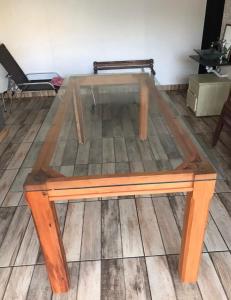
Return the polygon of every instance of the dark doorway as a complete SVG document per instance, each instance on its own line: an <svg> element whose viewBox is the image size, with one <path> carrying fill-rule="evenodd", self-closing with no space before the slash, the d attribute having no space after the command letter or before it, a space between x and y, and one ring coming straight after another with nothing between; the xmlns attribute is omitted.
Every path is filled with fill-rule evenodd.
<svg viewBox="0 0 231 300"><path fill-rule="evenodd" d="M224 8L225 0L207 0L206 12L205 17L204 26L201 49L208 49L213 41L217 41L220 37L222 23ZM199 69L199 73L206 73L205 67L204 67L200 65Z"/></svg>

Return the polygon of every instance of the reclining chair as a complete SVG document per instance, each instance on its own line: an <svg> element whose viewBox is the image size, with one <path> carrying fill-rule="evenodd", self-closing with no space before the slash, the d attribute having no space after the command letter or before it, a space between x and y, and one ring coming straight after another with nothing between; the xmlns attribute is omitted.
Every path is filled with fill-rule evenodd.
<svg viewBox="0 0 231 300"><path fill-rule="evenodd" d="M9 79L9 86L11 86L13 81L14 82L16 87L22 92L27 91L36 91L49 90L53 90L57 92L58 88L51 83L51 79L56 76L59 77L59 74L55 72L41 73L33 73L25 74L17 63L4 44L0 44L0 64L4 67L8 74L7 76ZM44 77L41 79L33 79L32 77L36 75L37 77L38 75Z"/></svg>

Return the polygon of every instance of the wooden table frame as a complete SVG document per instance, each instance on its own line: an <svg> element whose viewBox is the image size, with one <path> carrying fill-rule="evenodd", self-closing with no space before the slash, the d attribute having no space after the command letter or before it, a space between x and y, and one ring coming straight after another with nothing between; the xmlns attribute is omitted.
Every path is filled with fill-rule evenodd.
<svg viewBox="0 0 231 300"><path fill-rule="evenodd" d="M165 102L161 97L150 77L146 74L139 75L129 74L124 75L102 75L74 77L69 80L70 85L58 107L52 123L32 171L28 176L24 186L25 197L31 209L33 218L44 256L50 282L53 292L58 293L67 292L69 288L69 279L65 254L54 203L59 200L80 199L85 202L89 198L131 195L137 195L186 192L187 196L181 251L179 262L179 276L183 282L195 282L197 279L204 236L207 221L210 202L215 189L216 174L210 164L199 155L196 148L178 122ZM147 94L147 88L151 96L156 99L173 133L185 156L185 161L174 170L170 171L147 173L135 173L93 176L66 177L49 167L49 163L52 157L63 122L68 116L71 101L75 102L75 108L79 109L76 105L79 87L85 85L99 85L105 82L109 84L133 83L139 81L146 84L142 93Z"/></svg>
<svg viewBox="0 0 231 300"><path fill-rule="evenodd" d="M107 76L89 76L80 78L78 82L75 82L73 89L73 98L76 123L78 138L79 143L83 144L86 140L86 135L84 131L84 118L81 98L80 87L88 86L90 85L92 90L94 90L94 97L99 98L98 91L97 87L101 85L105 86L114 84L115 85L120 85L135 84L139 86L140 94L140 99L139 122L139 138L143 141L147 139L148 127L148 119L149 97L149 89L148 84L146 79L147 73L143 76L127 75L128 74L123 75L119 75Z"/></svg>

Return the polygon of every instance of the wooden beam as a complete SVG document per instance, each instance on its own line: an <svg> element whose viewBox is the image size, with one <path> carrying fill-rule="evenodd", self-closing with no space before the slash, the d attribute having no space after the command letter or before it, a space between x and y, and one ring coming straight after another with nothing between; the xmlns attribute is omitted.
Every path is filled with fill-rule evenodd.
<svg viewBox="0 0 231 300"><path fill-rule="evenodd" d="M57 142L65 117L68 117L68 110L70 110L72 85L72 81L70 81L68 87L67 87L64 95L59 95L55 97L60 97L62 98L57 101L59 101L58 108L55 115L51 126L40 150L36 161L33 167L33 168L32 172L35 173L39 170L43 168L47 168L48 167L56 147Z"/></svg>
<svg viewBox="0 0 231 300"><path fill-rule="evenodd" d="M173 170L168 172L168 171L148 173L132 173L114 174L104 175L84 176L80 176L53 178L47 178L46 183L46 190L57 189L69 189L79 187L77 188L99 187L103 187L120 186L124 185L126 186L130 185L167 183L190 182L194 181L194 173L190 171ZM24 187L26 191L41 190L40 183L36 180L33 179L39 175L35 174L31 174L25 184ZM206 178L209 179L214 179L214 174L208 174Z"/></svg>

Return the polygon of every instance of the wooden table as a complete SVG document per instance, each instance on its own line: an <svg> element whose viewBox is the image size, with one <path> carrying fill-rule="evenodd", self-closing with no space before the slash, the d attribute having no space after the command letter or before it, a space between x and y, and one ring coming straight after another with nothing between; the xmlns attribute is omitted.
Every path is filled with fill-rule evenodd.
<svg viewBox="0 0 231 300"><path fill-rule="evenodd" d="M187 197L181 251L179 262L179 277L184 282L195 282L197 278L205 230L207 222L209 206L214 190L216 179L216 173L208 162L201 156L191 140L189 133L184 128L164 92L159 92L152 79L148 74L118 74L112 75L73 76L67 79L57 95L51 108L35 140L41 147L32 171L28 176L24 185L24 193L31 210L45 260L49 278L53 292L58 293L69 291L69 282L66 259L54 203L59 200L67 201L73 199L81 201L86 201L90 198L137 195L187 192ZM107 137L107 142L114 143L114 150L118 155L122 155L123 148L126 147L128 159L131 168L129 172L123 172L117 171L113 174L104 173L100 175L66 177L54 169L53 165L54 157L57 147L66 139L76 140L84 136L83 127L87 131L85 145L91 145L92 149L90 155L100 156L102 152L108 154L113 147L104 143ZM99 101L94 111L91 110L92 102L91 87L97 86ZM145 167L143 171L136 168L141 162ZM173 152L176 164L170 159ZM76 125L70 129L73 119ZM80 122L85 125L81 127Z"/></svg>

